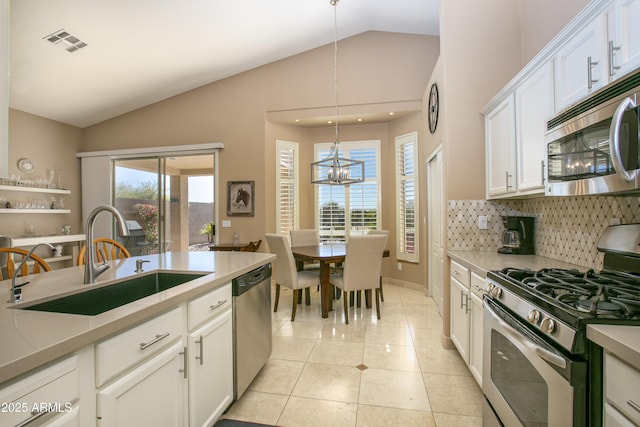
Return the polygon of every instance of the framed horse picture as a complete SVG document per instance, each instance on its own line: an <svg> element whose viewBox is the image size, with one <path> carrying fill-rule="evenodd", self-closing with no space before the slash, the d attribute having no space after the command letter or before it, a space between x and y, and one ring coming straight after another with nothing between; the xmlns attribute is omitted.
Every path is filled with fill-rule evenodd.
<svg viewBox="0 0 640 427"><path fill-rule="evenodd" d="M254 216L254 181L227 181L227 216Z"/></svg>

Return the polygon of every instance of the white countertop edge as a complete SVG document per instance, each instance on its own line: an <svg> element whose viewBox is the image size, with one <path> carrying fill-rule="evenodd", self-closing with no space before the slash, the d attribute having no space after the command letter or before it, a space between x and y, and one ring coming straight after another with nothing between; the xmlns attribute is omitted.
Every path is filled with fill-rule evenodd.
<svg viewBox="0 0 640 427"><path fill-rule="evenodd" d="M159 293L144 298L95 316L84 316L71 314L22 311L21 315L39 316L46 322L47 317L54 316L65 321L83 320L96 325L76 333L70 333L47 346L35 346L34 350L11 358L0 358L0 384L13 380L25 373L69 354L110 335L156 316L175 307L180 304L229 282L234 278L275 260L275 255L264 253L252 253L248 260L240 266L235 266L224 271L214 271L204 276ZM17 310L9 307L4 302L8 293L0 292L1 303L0 310ZM210 252L215 257L225 257L248 253L224 252L220 253ZM134 262L136 257L114 262L130 264ZM3 345L10 345L10 338L0 335ZM145 273L156 271L167 271L167 268L147 269ZM174 269L171 271L187 271L184 269ZM123 265L119 265L114 267L115 271ZM82 267L72 267L80 270ZM200 273L206 271L199 269Z"/></svg>
<svg viewBox="0 0 640 427"><path fill-rule="evenodd" d="M640 369L640 326L610 325L587 325L587 338L591 341L599 345L606 351L615 355L619 358L635 368Z"/></svg>
<svg viewBox="0 0 640 427"><path fill-rule="evenodd" d="M501 254L494 251L450 251L446 252L450 258L468 267L475 273L485 277L488 271L495 270L500 270L507 267L516 268L527 268L533 270L538 270L546 268L578 269L585 270L590 267L581 266L538 255L523 255Z"/></svg>

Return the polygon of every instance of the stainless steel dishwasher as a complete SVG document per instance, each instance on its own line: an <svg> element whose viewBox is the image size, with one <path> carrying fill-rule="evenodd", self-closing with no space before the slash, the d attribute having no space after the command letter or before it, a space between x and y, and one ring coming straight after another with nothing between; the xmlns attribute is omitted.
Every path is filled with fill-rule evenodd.
<svg viewBox="0 0 640 427"><path fill-rule="evenodd" d="M264 365L271 354L272 348L271 305L271 283L272 269L271 264L267 264L232 280L233 320L234 366L234 400L239 399Z"/></svg>

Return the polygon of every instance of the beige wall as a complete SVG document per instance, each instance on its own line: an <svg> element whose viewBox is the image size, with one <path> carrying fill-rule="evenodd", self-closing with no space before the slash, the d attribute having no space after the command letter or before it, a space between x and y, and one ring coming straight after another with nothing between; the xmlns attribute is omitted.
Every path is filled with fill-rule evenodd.
<svg viewBox="0 0 640 427"><path fill-rule="evenodd" d="M589 0L522 0L518 2L521 27L521 65L524 66L554 38L578 12L589 4Z"/></svg>
<svg viewBox="0 0 640 427"><path fill-rule="evenodd" d="M334 99L333 48L331 44L214 83L85 129L83 151L90 151L121 148L223 142L225 147L220 156L219 188L225 189L228 180L254 180L256 184L256 218L226 217L226 210L220 209L220 219L232 219L232 229L220 229L220 240L230 240L233 230L239 230L241 240L254 240L275 229L275 140L281 139L300 143L301 227L314 227L313 187L309 182L309 165L313 159L313 143L333 141L334 127L301 128L286 120L310 109L325 108L333 112ZM365 112L379 110L381 106L413 103L419 106L428 78L439 55L439 41L437 37L375 32L368 32L340 42L338 64L341 105ZM395 230L393 146L395 136L417 130L422 124L419 111L389 124L366 124L340 127L340 141L380 140L382 145L383 198L383 227ZM409 282L423 283L424 270L418 265L408 265L399 273L395 267L397 262L392 258L385 267ZM277 113L278 122L267 121L266 113ZM226 205L226 194L222 194L220 207Z"/></svg>
<svg viewBox="0 0 640 427"><path fill-rule="evenodd" d="M15 237L25 234L25 228L28 223L35 225L36 234L59 234L62 225L72 225L72 233L80 233L81 211L80 165L75 153L80 149L82 138L82 129L16 110L9 109L9 132L10 136L9 153L9 175L18 174L17 161L21 158L28 158L34 162L35 169L28 179L47 178L47 169L58 170L62 173L62 185L71 191L71 195L52 195L58 199L63 196L65 208L71 209L71 214L51 214L47 215L29 214L20 215L12 214L3 214L0 218L0 234ZM50 198L52 194L26 193L3 193L4 197L33 199Z"/></svg>

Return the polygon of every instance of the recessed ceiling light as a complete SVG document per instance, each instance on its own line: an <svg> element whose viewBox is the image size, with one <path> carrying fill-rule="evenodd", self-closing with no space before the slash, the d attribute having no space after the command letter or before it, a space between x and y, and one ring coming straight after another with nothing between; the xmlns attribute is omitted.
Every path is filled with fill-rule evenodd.
<svg viewBox="0 0 640 427"><path fill-rule="evenodd" d="M295 119L295 121L296 123L300 122L300 119Z"/></svg>
<svg viewBox="0 0 640 427"><path fill-rule="evenodd" d="M393 112L389 112L389 115L392 116L396 113Z"/></svg>
<svg viewBox="0 0 640 427"><path fill-rule="evenodd" d="M87 43L84 42L63 29L62 29L43 37L43 39L55 45L60 45L64 47L68 52L74 52L87 46Z"/></svg>
<svg viewBox="0 0 640 427"><path fill-rule="evenodd" d="M330 120L326 122L329 124L332 124L334 122Z"/></svg>
<svg viewBox="0 0 640 427"><path fill-rule="evenodd" d="M358 122L362 122L364 120L362 118L358 118L357 120Z"/></svg>

